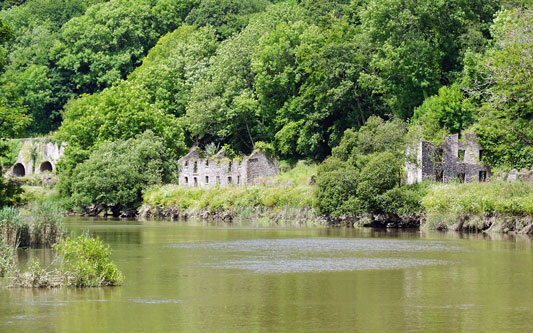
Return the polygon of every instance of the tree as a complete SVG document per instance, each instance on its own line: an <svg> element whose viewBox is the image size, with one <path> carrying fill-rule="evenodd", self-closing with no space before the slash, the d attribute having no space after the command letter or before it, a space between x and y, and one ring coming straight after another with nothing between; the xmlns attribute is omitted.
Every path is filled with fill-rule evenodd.
<svg viewBox="0 0 533 333"><path fill-rule="evenodd" d="M200 4L191 10L185 20L186 23L197 27L210 26L214 28L219 39L223 40L240 31L247 25L251 14L264 11L266 7L271 3L267 0L201 0Z"/></svg>
<svg viewBox="0 0 533 333"><path fill-rule="evenodd" d="M157 136L152 131L147 131L128 140L119 139L112 142L105 142L92 152L87 160L76 166L68 180L71 192L71 205L83 209L96 204L103 210L110 210L115 217L121 214L129 216L133 215L142 202L143 191L153 185L159 185L177 180L177 165L170 152L165 146L164 140Z"/></svg>
<svg viewBox="0 0 533 333"><path fill-rule="evenodd" d="M389 213L391 206L398 210L391 213L403 212L412 213L420 207L418 203L421 197L416 189L400 187L400 181L403 175L403 167L405 155L405 142L406 128L405 123L399 120L385 121L379 117L371 116L366 124L357 131L350 129L346 131L338 147L333 150L333 155L322 163L318 169L317 176L317 194L320 212L335 215L352 215L362 213Z"/></svg>
<svg viewBox="0 0 533 333"><path fill-rule="evenodd" d="M445 135L450 134L457 134L473 124L475 115L475 106L463 93L460 88L458 83L454 83L450 88L445 86L439 89L438 95L433 96L426 99L421 106L415 109L413 118L415 123L420 123L422 130L422 139L435 142L442 141Z"/></svg>
<svg viewBox="0 0 533 333"><path fill-rule="evenodd" d="M477 123L473 127L477 134L480 142L484 148L484 161L490 165L508 168L529 168L533 163L533 80L531 74L533 70L533 10L521 7L501 11L495 19L491 31L494 38L493 46L483 55L473 56L469 59L471 64L465 71L467 76L466 81L469 86L471 94L481 100L481 106L478 111L479 115Z"/></svg>
<svg viewBox="0 0 533 333"><path fill-rule="evenodd" d="M74 85L76 93L92 93L107 87L118 80L123 79L138 66L151 47L153 47L161 35L177 28L182 22L188 12L196 2L195 0L160 0L156 1L148 0L133 1L123 0L116 0L95 5L89 8L83 16L73 18L61 28L60 39L53 48L51 52L59 67Z"/></svg>
<svg viewBox="0 0 533 333"><path fill-rule="evenodd" d="M170 153L176 158L187 152L184 140L184 133L180 123L172 114L167 114L150 102L149 95L141 86L133 82L125 81L120 84L105 90L98 94L85 96L70 102L65 108L63 125L55 136L68 144L65 151L65 155L59 168L61 174L69 175L75 167L89 157L90 153L96 149L102 143L119 139L126 140L134 137L149 130L162 139ZM65 187L60 187L64 195L69 195L69 185Z"/></svg>
<svg viewBox="0 0 533 333"><path fill-rule="evenodd" d="M128 77L128 81L140 85L147 94L150 102L166 113L181 117L185 115L187 104L189 100L192 87L201 79L202 75L209 67L209 61L217 49L217 43L213 28L203 28L197 29L191 26L184 25L161 38L155 47L151 49L141 65Z"/></svg>
<svg viewBox="0 0 533 333"><path fill-rule="evenodd" d="M371 63L361 84L365 87L383 95L387 104L395 114L405 119L410 118L415 107L419 106L427 96L435 95L442 85L448 85L462 69L462 57L468 49L475 49L484 44L488 31L488 24L500 5L500 0L487 1L483 0L467 1L463 0L435 1L371 0L358 9L363 31L368 34L369 38L375 49Z"/></svg>
<svg viewBox="0 0 533 333"><path fill-rule="evenodd" d="M305 18L303 10L294 4L280 3L269 7L263 12L251 18L250 23L244 30L228 39L221 44L212 60L212 64L206 74L192 88L190 100L187 107L186 119L190 130L193 137L206 142L216 141L231 144L236 150L245 152L253 150L254 141L271 141L266 135L266 120L259 111L259 105L254 89L254 73L252 69L252 58L261 37L274 29L278 24L294 22Z"/></svg>

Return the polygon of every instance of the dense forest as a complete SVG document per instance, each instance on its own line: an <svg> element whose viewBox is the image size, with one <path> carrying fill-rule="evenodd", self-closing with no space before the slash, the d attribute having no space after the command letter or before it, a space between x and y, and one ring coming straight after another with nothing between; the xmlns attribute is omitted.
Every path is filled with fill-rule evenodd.
<svg viewBox="0 0 533 333"><path fill-rule="evenodd" d="M533 161L533 12L527 0L450 0L446 1L364 0L75 0L12 0L1 3L0 19L1 65L0 80L0 136L5 138L44 135L54 132L57 138L69 143L61 169L68 174L104 142L130 139L148 130L161 139L171 156L180 157L192 144L224 146L246 153L259 145L270 148L280 159L323 161L341 143L346 129L351 136L373 116L402 123L406 132L414 133L432 141L442 140L444 134L470 129L475 131L485 148L484 162L496 168L530 167Z"/></svg>

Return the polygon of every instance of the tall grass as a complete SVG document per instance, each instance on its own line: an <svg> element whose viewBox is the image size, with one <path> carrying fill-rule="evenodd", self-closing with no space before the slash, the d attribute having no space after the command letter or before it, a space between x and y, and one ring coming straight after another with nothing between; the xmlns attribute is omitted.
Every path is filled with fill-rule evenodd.
<svg viewBox="0 0 533 333"><path fill-rule="evenodd" d="M275 182L279 183L284 184L291 182L298 185L309 185L311 177L316 174L317 168L316 164L307 163L306 161L300 161L291 166L289 163L281 161L280 168L282 172L275 177Z"/></svg>
<svg viewBox="0 0 533 333"><path fill-rule="evenodd" d="M219 210L242 209L246 208L259 207L277 208L288 207L296 207L300 208L313 207L315 198L312 186L301 185L281 186L252 186L248 187L238 186L203 188L197 188L174 185L164 185L164 186L151 189L144 195L144 202L148 204L160 207L169 207L173 206L181 210L196 209Z"/></svg>
<svg viewBox="0 0 533 333"><path fill-rule="evenodd" d="M8 246L14 248L21 246L50 246L60 240L63 235L63 212L58 206L52 203L45 202L43 203L36 203L31 206L29 212L30 216L22 216L18 209L11 207L6 207L0 210L0 232L3 242Z"/></svg>
<svg viewBox="0 0 533 333"><path fill-rule="evenodd" d="M422 200L422 204L427 214L427 223L430 228L440 225L449 225L453 224L461 217L467 215L495 214L504 215L533 215L533 182L506 182L496 181L494 182L481 183L449 184L435 184L430 187L427 194Z"/></svg>
<svg viewBox="0 0 533 333"><path fill-rule="evenodd" d="M4 277L10 275L14 270L16 266L15 261L15 249L7 245L0 239L0 277Z"/></svg>
<svg viewBox="0 0 533 333"><path fill-rule="evenodd" d="M29 225L22 217L17 209L12 207L6 207L0 210L0 231L2 240L5 245L12 248L16 248L20 243L21 241L25 242L28 237L29 233Z"/></svg>

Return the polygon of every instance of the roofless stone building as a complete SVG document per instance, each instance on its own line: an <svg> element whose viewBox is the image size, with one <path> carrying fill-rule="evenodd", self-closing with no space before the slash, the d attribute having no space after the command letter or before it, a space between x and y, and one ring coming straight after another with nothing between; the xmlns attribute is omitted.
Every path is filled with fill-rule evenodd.
<svg viewBox="0 0 533 333"><path fill-rule="evenodd" d="M463 140L460 140L458 134L447 136L442 144L436 146L426 141L420 140L414 149L407 149L406 158L407 183L411 184L425 180L448 182L457 180L462 182L487 181L491 176L491 172L490 168L483 166L480 162L483 155L483 149L477 140L475 133L467 132L463 136Z"/></svg>
<svg viewBox="0 0 533 333"><path fill-rule="evenodd" d="M222 150L210 158L202 157L201 151L197 147L193 147L188 154L179 159L178 163L180 167L179 184L186 186L209 187L218 185L222 186L233 185L252 185L257 178L276 176L278 172L278 162L268 157L264 151L257 151L244 158L229 159Z"/></svg>

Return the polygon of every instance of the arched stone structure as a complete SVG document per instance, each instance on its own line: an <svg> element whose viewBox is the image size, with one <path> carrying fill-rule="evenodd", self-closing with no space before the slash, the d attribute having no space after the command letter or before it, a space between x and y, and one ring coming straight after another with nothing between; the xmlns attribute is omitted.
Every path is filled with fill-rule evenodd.
<svg viewBox="0 0 533 333"><path fill-rule="evenodd" d="M46 172L53 172L53 165L48 161L44 161L40 166L40 171L41 173Z"/></svg>
<svg viewBox="0 0 533 333"><path fill-rule="evenodd" d="M26 175L26 171L24 165L20 163L17 163L13 168L13 175L17 177L22 177Z"/></svg>

